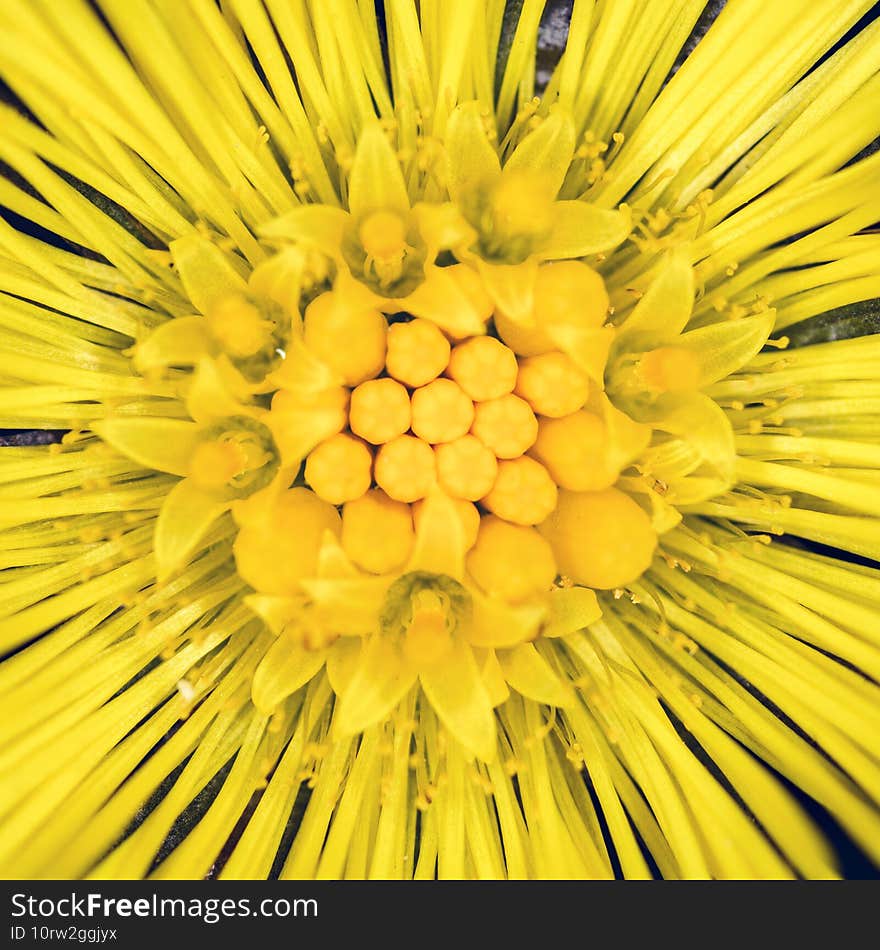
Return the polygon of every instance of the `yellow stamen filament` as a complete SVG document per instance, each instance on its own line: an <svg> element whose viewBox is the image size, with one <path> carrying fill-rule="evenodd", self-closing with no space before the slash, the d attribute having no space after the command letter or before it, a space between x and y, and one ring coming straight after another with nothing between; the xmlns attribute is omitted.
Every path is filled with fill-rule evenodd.
<svg viewBox="0 0 880 950"><path fill-rule="evenodd" d="M604 421L596 414L582 410L558 419L541 419L533 453L546 467L557 484L562 488L574 491L594 491L610 487L616 479L618 472L608 464L608 433Z"/></svg>
<svg viewBox="0 0 880 950"><path fill-rule="evenodd" d="M595 492L560 492L556 509L540 529L552 546L560 572L579 584L598 589L613 589L621 587L637 579L650 565L657 542L657 536L646 513L629 496L614 488Z"/></svg>
<svg viewBox="0 0 880 950"><path fill-rule="evenodd" d="M384 444L403 434L409 429L411 420L411 409L409 393L401 383L389 378L380 378L366 381L355 388L351 394L349 422L351 431L373 445Z"/></svg>
<svg viewBox="0 0 880 950"><path fill-rule="evenodd" d="M512 394L508 394L501 397L476 404L474 421L471 432L500 459L513 459L520 456L533 445L538 434L538 422L530 406L522 399Z"/></svg>
<svg viewBox="0 0 880 950"><path fill-rule="evenodd" d="M360 567L368 571L379 574L393 571L401 567L410 555L414 538L412 513L408 505L390 498L381 489L373 489L361 497L345 504L342 513L342 545L347 555Z"/></svg>
<svg viewBox="0 0 880 950"><path fill-rule="evenodd" d="M466 549L472 548L476 540L480 525L480 513L474 504L469 501L459 498L452 498L456 513L464 531ZM418 501L412 507L413 520L416 531L418 531L425 503L424 501Z"/></svg>
<svg viewBox="0 0 880 950"><path fill-rule="evenodd" d="M475 437L471 435L466 435L454 441L437 446L435 450L438 481L441 487L451 496L469 501L475 501L483 497L491 490L497 475L498 464L495 455Z"/></svg>
<svg viewBox="0 0 880 950"><path fill-rule="evenodd" d="M566 354L559 351L551 352L528 358L520 362L516 393L528 402L536 414L551 417L562 417L575 412L583 406L589 396L589 379Z"/></svg>
<svg viewBox="0 0 880 950"><path fill-rule="evenodd" d="M239 358L247 358L256 354L270 343L273 324L263 318L258 308L241 295L230 295L217 301L206 316L213 336L228 355Z"/></svg>
<svg viewBox="0 0 880 950"><path fill-rule="evenodd" d="M189 476L198 487L207 491L223 489L235 477L248 469L248 456L243 446L236 441L228 440L217 440L202 443L197 446L191 459Z"/></svg>
<svg viewBox="0 0 880 950"><path fill-rule="evenodd" d="M418 667L432 666L444 657L452 647L447 610L440 596L429 590L421 590L413 597L411 621L407 624L403 647L407 659Z"/></svg>
<svg viewBox="0 0 880 950"><path fill-rule="evenodd" d="M449 362L448 373L474 401L480 401L497 398L513 391L516 382L518 369L516 357L512 350L493 337L473 337L452 349Z"/></svg>
<svg viewBox="0 0 880 950"><path fill-rule="evenodd" d="M315 574L318 554L324 534L328 529L338 536L341 529L341 519L335 507L317 497L313 491L299 486L282 493L272 505L266 517L242 524L233 547L238 572L244 581L263 593L282 595L294 593L300 579Z"/></svg>
<svg viewBox="0 0 880 950"><path fill-rule="evenodd" d="M424 441L411 435L402 435L382 446L378 452L375 465L375 481L393 500L409 503L417 501L426 496L436 480L434 454L430 445Z"/></svg>
<svg viewBox="0 0 880 950"><path fill-rule="evenodd" d="M482 518L476 544L467 556L467 570L483 590L512 602L519 601L549 589L556 578L557 570L551 547L535 528L514 525L492 515Z"/></svg>
<svg viewBox="0 0 880 950"><path fill-rule="evenodd" d="M406 323L394 323L388 328L387 341L386 368L390 376L410 387L414 388L426 385L441 374L448 364L450 355L450 344L438 327L429 321L419 318Z"/></svg>
<svg viewBox="0 0 880 950"><path fill-rule="evenodd" d="M385 319L378 310L353 308L344 304L333 292L326 292L312 301L306 309L304 319L304 337L307 347L327 365L338 373L346 386L355 386L378 375L384 366L387 328Z"/></svg>
<svg viewBox="0 0 880 950"><path fill-rule="evenodd" d="M319 497L335 506L360 497L369 489L371 480L372 454L362 441L348 434L340 433L321 443L306 458L305 479Z"/></svg>
<svg viewBox="0 0 880 950"><path fill-rule="evenodd" d="M412 397L412 429L415 435L432 444L450 442L467 433L474 421L474 406L472 400L466 395L458 384L448 379L437 379L426 386L416 390Z"/></svg>
<svg viewBox="0 0 880 950"><path fill-rule="evenodd" d="M507 521L521 525L534 525L543 522L554 509L557 499L557 487L544 466L529 457L523 456L519 458L499 462L497 478L492 489L483 500L483 504L492 512Z"/></svg>
<svg viewBox="0 0 880 950"><path fill-rule="evenodd" d="M692 351L684 347L669 346L660 348L643 354L639 364L640 373L647 387L661 392L694 390L699 387L701 379L701 367L699 357Z"/></svg>

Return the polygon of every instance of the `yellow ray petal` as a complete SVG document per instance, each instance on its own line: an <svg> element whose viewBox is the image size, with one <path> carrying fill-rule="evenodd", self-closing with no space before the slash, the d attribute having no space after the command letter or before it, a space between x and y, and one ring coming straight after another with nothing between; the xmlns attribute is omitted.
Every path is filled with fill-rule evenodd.
<svg viewBox="0 0 880 950"><path fill-rule="evenodd" d="M504 648L512 646L535 638L546 613L546 608L542 605L510 605L498 598L486 596L472 589L471 591L473 604L471 622L466 635L469 642L476 647Z"/></svg>
<svg viewBox="0 0 880 950"><path fill-rule="evenodd" d="M520 264L508 265L494 265L477 258L476 264L485 286L497 309L513 322L526 327L534 326L534 294L538 268L538 260L530 259Z"/></svg>
<svg viewBox="0 0 880 950"><path fill-rule="evenodd" d="M541 245L538 256L546 260L566 259L585 256L612 249L622 243L631 231L631 214L624 205L618 210L604 210L579 200L557 201L553 207L553 222L551 234Z"/></svg>
<svg viewBox="0 0 880 950"><path fill-rule="evenodd" d="M354 219L358 221L372 211L393 211L405 216L409 212L410 205L405 183L396 154L378 122L373 122L366 125L361 131L349 180L349 208Z"/></svg>
<svg viewBox="0 0 880 950"><path fill-rule="evenodd" d="M564 707L572 703L574 698L573 693L563 683L545 660L531 643L525 643L508 650L499 651L498 659L507 682L517 691L532 700L554 706Z"/></svg>
<svg viewBox="0 0 880 950"><path fill-rule="evenodd" d="M169 248L176 268L189 298L197 310L204 314L210 310L215 301L231 294L244 294L247 290L246 282L233 267L226 255L208 239L195 235L191 235L171 242Z"/></svg>
<svg viewBox="0 0 880 950"><path fill-rule="evenodd" d="M547 182L548 190L553 196L557 194L564 180L573 156L575 143L575 127L570 115L564 109L558 108L535 129L527 134L516 147L504 167L505 172L521 170L538 174Z"/></svg>
<svg viewBox="0 0 880 950"><path fill-rule="evenodd" d="M177 569L185 564L188 557L216 519L230 506L227 502L218 501L216 497L195 487L189 479L182 479L169 493L162 505L156 524L154 545L159 581L166 579Z"/></svg>
<svg viewBox="0 0 880 950"><path fill-rule="evenodd" d="M339 698L334 714L332 729L336 736L344 737L364 730L384 719L403 698L416 680L417 673L405 660L400 650L386 637L377 634L365 642L344 692Z"/></svg>
<svg viewBox="0 0 880 950"><path fill-rule="evenodd" d="M181 476L188 475L192 454L200 438L201 427L195 423L177 419L142 417L111 417L94 423L91 427L102 439L124 455L145 467Z"/></svg>
<svg viewBox="0 0 880 950"><path fill-rule="evenodd" d="M420 514L413 552L405 571L421 571L448 576L460 581L464 574L464 563L467 546L467 538L454 501L439 489L433 491L424 502Z"/></svg>
<svg viewBox="0 0 880 950"><path fill-rule="evenodd" d="M492 761L496 755L497 740L493 707L470 646L459 638L441 663L420 673L421 686L438 716L454 737L472 753L484 761Z"/></svg>
<svg viewBox="0 0 880 950"><path fill-rule="evenodd" d="M463 188L481 181L488 185L500 175L501 169L499 158L486 133L486 119L489 115L478 102L470 102L458 106L452 113L447 124L445 140L447 160L447 187L453 199L457 201Z"/></svg>
<svg viewBox="0 0 880 950"><path fill-rule="evenodd" d="M621 326L619 330L616 349L631 348L636 338L640 340L649 339L654 346L670 341L680 334L690 318L693 309L694 295L694 276L686 248L678 247L667 253L660 265L647 291Z"/></svg>
<svg viewBox="0 0 880 950"><path fill-rule="evenodd" d="M190 366L196 364L201 357L211 355L214 348L207 322L203 316L186 316L170 320L156 328L147 338L134 347L133 365L139 373L145 374L152 370L173 366Z"/></svg>
<svg viewBox="0 0 880 950"><path fill-rule="evenodd" d="M562 588L552 591L548 598L549 610L547 621L542 630L542 635L546 637L563 637L582 629L597 621L603 615L595 593L591 588L576 586L568 588Z"/></svg>
<svg viewBox="0 0 880 950"><path fill-rule="evenodd" d="M280 702L304 685L323 667L328 653L327 649L307 650L289 637L281 635L269 649L257 667L251 686L251 695L253 703L260 712L267 715L271 714Z"/></svg>

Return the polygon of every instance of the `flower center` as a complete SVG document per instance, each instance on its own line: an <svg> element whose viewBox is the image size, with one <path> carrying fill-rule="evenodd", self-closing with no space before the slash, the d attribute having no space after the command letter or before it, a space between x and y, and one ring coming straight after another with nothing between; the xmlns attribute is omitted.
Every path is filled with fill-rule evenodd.
<svg viewBox="0 0 880 950"><path fill-rule="evenodd" d="M457 336L424 319L399 318L390 324L378 311L366 310L333 291L316 298L305 311L305 347L345 383L320 394L291 374L273 400L270 421L280 444L306 446L303 474L307 486L327 505L342 509L342 549L361 570L380 575L404 568L413 547L415 507L438 488L456 502L474 555L471 574L486 592L501 590L515 601L550 589L558 573L553 544L568 548L570 536L589 537L591 545L613 552L620 542L612 525L600 529L580 517L579 509L561 525L552 519L566 493L611 492L624 498L622 523L631 530L636 557L620 560L621 571L598 574L570 557L565 571L578 583L623 584L634 578L635 566L650 559L656 541L647 513L612 485L646 443L649 429L626 420L628 428L608 424L608 414L615 412L584 366L602 367L610 330L602 329L607 298L594 271L578 261L542 267L535 312L545 318L541 325L520 334ZM361 238L376 255L393 255L402 248L403 232L400 216L375 211L361 225ZM409 626L413 651L441 627L436 600L421 600ZM557 344L557 327L581 332L577 348L567 352L564 332ZM485 552L491 549L506 578L489 569ZM317 417L327 420L324 430L313 431ZM498 525L517 530L505 535Z"/></svg>

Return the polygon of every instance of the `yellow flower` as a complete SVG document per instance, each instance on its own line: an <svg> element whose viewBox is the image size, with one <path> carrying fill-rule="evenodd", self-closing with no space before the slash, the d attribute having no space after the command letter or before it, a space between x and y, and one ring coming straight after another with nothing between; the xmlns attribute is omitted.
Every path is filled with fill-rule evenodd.
<svg viewBox="0 0 880 950"><path fill-rule="evenodd" d="M880 336L801 344L810 318L880 296L880 155L859 153L878 136L879 23L834 46L871 5L867 0L776 5L730 0L684 64L675 61L704 4L574 2L566 45L546 81L536 82L535 50L545 3L525 2L511 29L505 3L412 3L282 3L7 3L0 10L0 71L16 102L2 107L0 199L10 214L0 222L0 425L65 433L58 442L0 449L0 646L0 868L8 877L561 878L825 878L849 873L809 812L820 807L869 861L880 861L880 504L877 499ZM207 806L194 826L179 834L196 796Z"/></svg>

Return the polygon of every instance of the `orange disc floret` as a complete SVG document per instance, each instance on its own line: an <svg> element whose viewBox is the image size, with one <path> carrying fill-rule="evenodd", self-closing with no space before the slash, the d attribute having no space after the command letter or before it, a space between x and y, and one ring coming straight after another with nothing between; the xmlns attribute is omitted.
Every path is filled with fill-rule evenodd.
<svg viewBox="0 0 880 950"><path fill-rule="evenodd" d="M392 499L382 490L374 488L359 498L344 504L342 514L342 547L355 564L367 571L378 574L390 572L402 566L410 555L414 539L412 512L409 505Z"/></svg>
<svg viewBox="0 0 880 950"><path fill-rule="evenodd" d="M387 323L379 311L350 305L333 292L325 292L311 302L306 309L304 317L304 340L307 346L319 359L336 372L347 386L354 386L378 375L383 369L385 359Z"/></svg>
<svg viewBox="0 0 880 950"><path fill-rule="evenodd" d="M261 593L283 595L294 593L301 578L314 575L323 535L328 530L338 536L341 531L341 519L335 507L305 487L297 487L281 493L268 507L264 516L246 520L241 526L233 546L238 575L247 583Z"/></svg>
<svg viewBox="0 0 880 950"><path fill-rule="evenodd" d="M521 455L533 445L538 433L538 422L530 406L521 398L510 393L500 397L476 404L473 426L470 431L500 459L513 459Z"/></svg>
<svg viewBox="0 0 880 950"><path fill-rule="evenodd" d="M588 399L590 384L589 379L566 354L558 350L521 360L515 392L528 402L536 414L551 417L560 417L568 415L580 409Z"/></svg>
<svg viewBox="0 0 880 950"><path fill-rule="evenodd" d="M407 386L414 388L426 385L440 375L447 367L450 355L450 343L436 325L427 320L419 318L408 322L394 323L388 328L387 339L386 368L389 375Z"/></svg>
<svg viewBox="0 0 880 950"><path fill-rule="evenodd" d="M412 398L412 430L415 435L433 444L453 441L468 432L474 419L474 406L472 401L455 381L443 378L435 380L414 392Z"/></svg>
<svg viewBox="0 0 880 950"><path fill-rule="evenodd" d="M483 497L491 490L497 475L498 465L495 455L475 437L471 435L465 435L457 440L437 446L435 450L438 480L439 484L450 496L470 501L475 501Z"/></svg>
<svg viewBox="0 0 880 950"><path fill-rule="evenodd" d="M534 525L543 522L554 508L557 500L557 487L544 466L529 457L523 456L519 458L499 462L497 477L491 491L482 500L485 507L506 521L522 525Z"/></svg>
<svg viewBox="0 0 880 950"><path fill-rule="evenodd" d="M512 602L520 601L550 589L557 575L557 570L551 547L535 528L516 525L491 515L484 517L481 521L476 543L466 559L467 570L479 586L488 594L498 596Z"/></svg>
<svg viewBox="0 0 880 950"><path fill-rule="evenodd" d="M411 407L409 394L405 387L398 381L386 377L364 381L351 392L349 423L352 432L372 444L377 445L386 443L403 434L409 429L411 420Z"/></svg>
<svg viewBox="0 0 880 950"><path fill-rule="evenodd" d="M408 503L418 501L427 495L436 480L434 453L430 445L424 441L411 435L402 435L380 447L376 458L375 469L375 480L391 499Z"/></svg>
<svg viewBox="0 0 880 950"><path fill-rule="evenodd" d="M621 587L638 579L651 563L657 543L657 536L646 513L632 498L615 488L592 492L560 492L556 508L539 529L551 545L560 571L578 584L598 589L613 589Z"/></svg>
<svg viewBox="0 0 880 950"><path fill-rule="evenodd" d="M368 490L371 482L372 454L363 441L345 433L340 433L320 443L306 458L305 479L317 495L334 506L358 498Z"/></svg>
<svg viewBox="0 0 880 950"><path fill-rule="evenodd" d="M512 350L493 337L483 336L472 338L452 348L447 372L472 399L479 401L497 398L511 392L515 386L518 370L516 357Z"/></svg>
<svg viewBox="0 0 880 950"><path fill-rule="evenodd" d="M546 467L559 487L575 491L595 491L609 487L617 480L618 470L610 465L609 456L610 446L606 423L596 414L584 409L559 419L544 418L540 420L538 435L532 452Z"/></svg>

